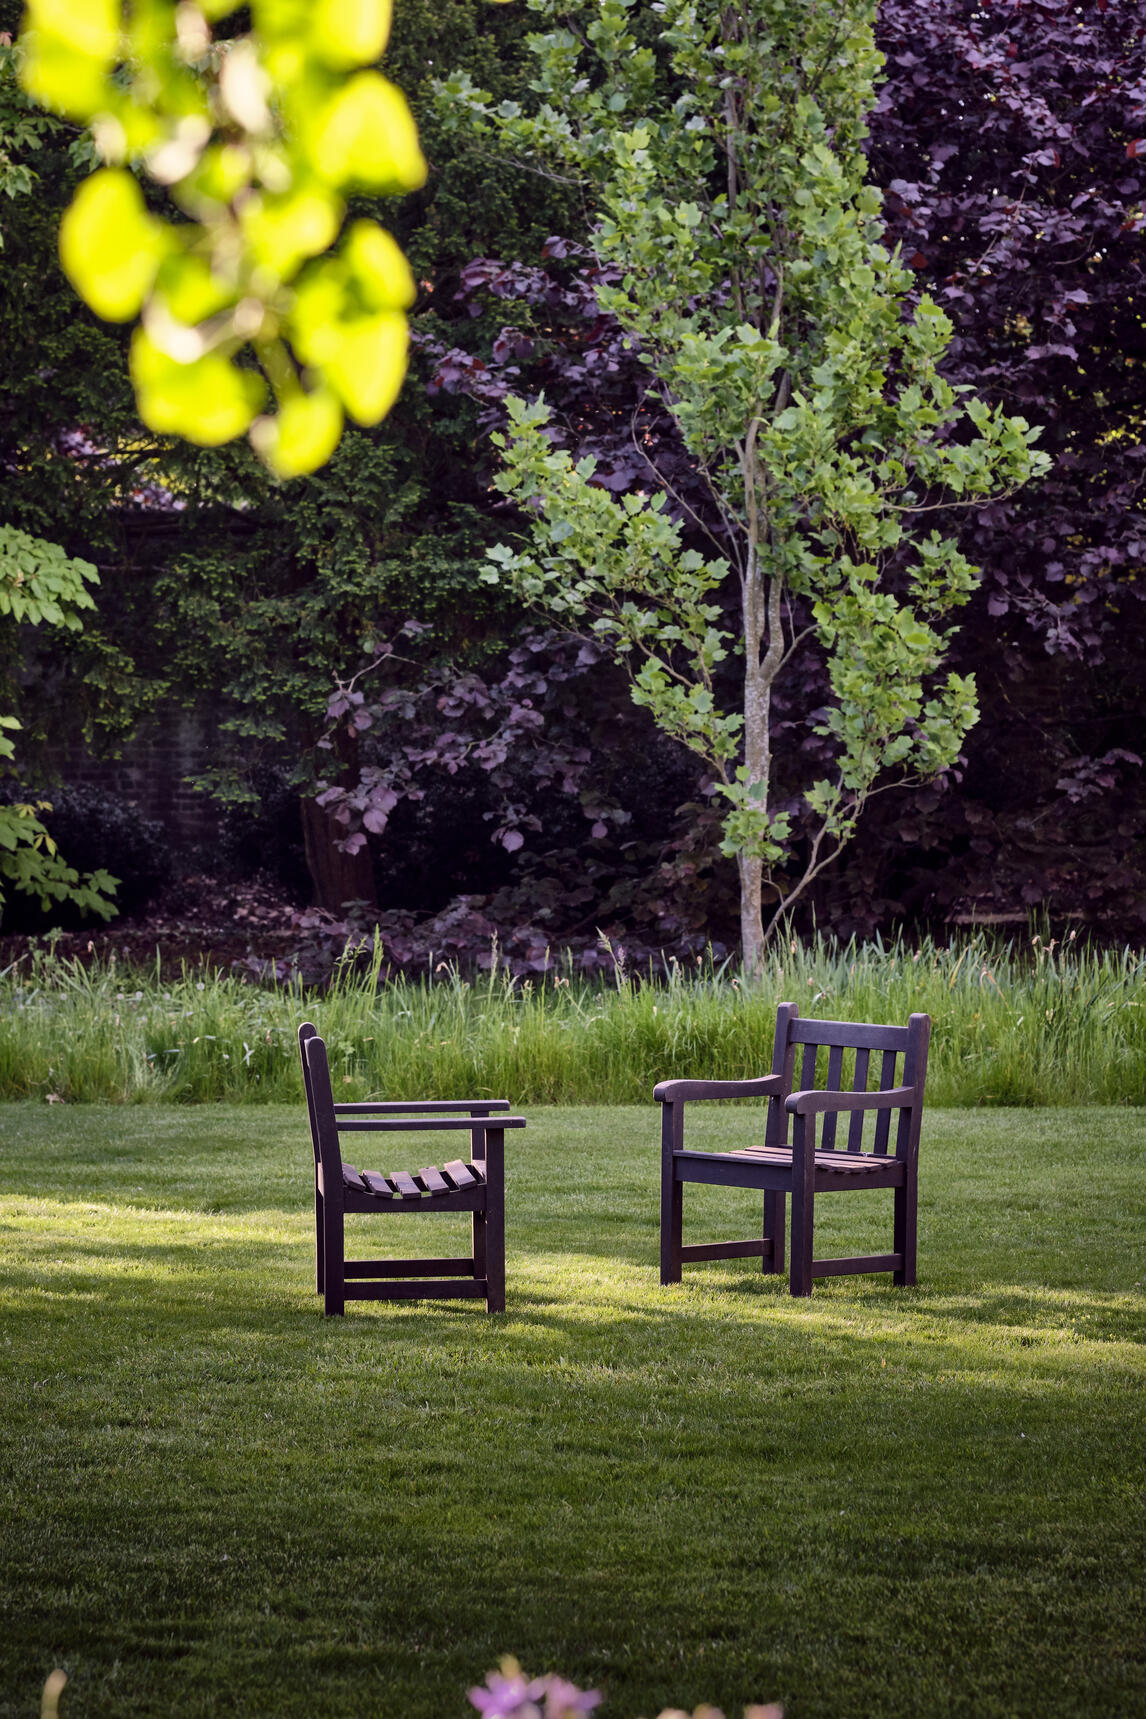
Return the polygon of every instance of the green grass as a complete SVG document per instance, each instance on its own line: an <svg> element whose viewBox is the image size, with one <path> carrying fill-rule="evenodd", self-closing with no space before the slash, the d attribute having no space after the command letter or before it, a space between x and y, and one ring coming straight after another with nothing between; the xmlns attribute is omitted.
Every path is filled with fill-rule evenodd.
<svg viewBox="0 0 1146 1719"><path fill-rule="evenodd" d="M296 1033L301 1016L311 1013L327 1039L340 1097L504 1095L519 1103L645 1103L656 1081L669 1076L739 1076L769 1067L777 1001L794 998L805 1015L902 1022L912 1010L926 1010L934 1020L928 1098L940 1106L1146 1104L1146 955L1050 948L1035 940L1001 946L974 937L950 945L790 945L776 952L765 974L751 985L725 973L673 968L656 984L514 980L497 973L472 985L446 970L423 981L381 982L378 966L345 974L329 992L310 998L291 988L268 989L216 974L126 973L112 965L87 969L42 951L0 975L0 1098L48 1097L84 1102L298 1102L300 1095Z"/></svg>
<svg viewBox="0 0 1146 1719"><path fill-rule="evenodd" d="M1130 1109L931 1111L924 1121L919 1288L896 1292L887 1279L832 1279L803 1304L743 1263L688 1268L684 1286L662 1291L656 1273L657 1152L654 1108L536 1110L509 1144L509 1311L498 1319L461 1304L377 1306L324 1322L313 1294L307 1141L300 1108L50 1107L9 1105L0 1114L0 1716L33 1715L46 1671L68 1669L61 1715L262 1715L464 1719L465 1690L505 1653L606 1691L605 1719L781 1698L791 1719L1132 1715L1146 1713L1143 1354L1146 1117ZM890 1194L820 1201L823 1252L885 1245ZM689 1189L686 1223L694 1236L742 1235L755 1220L748 1196ZM373 1245L441 1250L455 1220L361 1223ZM710 1140L746 1138L750 1113L722 1106L704 1117Z"/></svg>

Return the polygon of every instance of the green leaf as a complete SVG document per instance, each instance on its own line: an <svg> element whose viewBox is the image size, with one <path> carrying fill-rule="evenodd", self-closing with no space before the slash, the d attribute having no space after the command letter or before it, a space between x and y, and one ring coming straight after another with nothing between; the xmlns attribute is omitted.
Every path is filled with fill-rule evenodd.
<svg viewBox="0 0 1146 1719"><path fill-rule="evenodd" d="M28 0L22 44L25 53L20 75L24 90L47 107L84 121L107 105L106 76L118 54L121 9L117 0Z"/></svg>
<svg viewBox="0 0 1146 1719"><path fill-rule="evenodd" d="M138 329L131 342L130 367L143 422L159 433L176 434L204 446L218 446L247 430L265 400L266 387L255 371L241 370L217 352L182 365L163 352L143 329Z"/></svg>
<svg viewBox="0 0 1146 1719"><path fill-rule="evenodd" d="M102 169L81 184L61 223L59 244L62 266L75 288L96 313L110 321L127 321L138 314L163 260L177 242L171 230L148 213L139 186L131 174L123 169Z"/></svg>
<svg viewBox="0 0 1146 1719"><path fill-rule="evenodd" d="M395 193L419 188L425 181L427 170L411 112L401 91L376 72L363 72L350 79L342 90L320 109L304 130L309 154L318 173L330 186L356 185Z"/></svg>
<svg viewBox="0 0 1146 1719"><path fill-rule="evenodd" d="M253 261L271 269L281 279L290 279L303 261L327 250L337 236L343 213L342 201L329 188L312 185L276 196L253 196L244 203L240 217L240 226Z"/></svg>
<svg viewBox="0 0 1146 1719"><path fill-rule="evenodd" d="M310 37L315 54L326 64L340 70L366 64L378 59L386 45L391 25L391 0L318 0L313 10Z"/></svg>
<svg viewBox="0 0 1146 1719"><path fill-rule="evenodd" d="M260 418L252 427L251 440L260 456L276 476L286 479L312 472L325 463L337 446L342 430L343 416L341 406L333 393L321 389L312 394L297 393L286 401L277 416Z"/></svg>

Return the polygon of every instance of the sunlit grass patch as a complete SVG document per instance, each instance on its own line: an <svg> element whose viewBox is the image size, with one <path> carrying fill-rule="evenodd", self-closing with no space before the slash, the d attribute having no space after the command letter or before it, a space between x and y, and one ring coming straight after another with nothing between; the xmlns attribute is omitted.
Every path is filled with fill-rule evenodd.
<svg viewBox="0 0 1146 1719"><path fill-rule="evenodd" d="M1026 1719L1133 1713L1146 1707L1142 1549L1146 1118L1131 1109L929 1111L924 1121L919 1288L896 1292L886 1278L830 1280L802 1303L743 1261L687 1268L681 1287L662 1290L657 1273L656 1107L535 1109L508 1151L509 1304L504 1318L455 1304L366 1306L324 1322L313 1289L309 1148L301 1107L22 1106L0 1114L0 1510L0 1713L32 1712L44 1673L62 1662L73 1712L464 1716L464 1691L506 1652L606 1690L606 1719L713 1701L734 1716L749 1699L782 1698L793 1716L1018 1715ZM888 1227L890 1195L819 1201L824 1251L853 1251ZM686 1235L735 1235L760 1217L751 1195L690 1188ZM436 1251L453 1224L360 1220L367 1244ZM755 1126L749 1110L720 1108L709 1129L732 1143Z"/></svg>

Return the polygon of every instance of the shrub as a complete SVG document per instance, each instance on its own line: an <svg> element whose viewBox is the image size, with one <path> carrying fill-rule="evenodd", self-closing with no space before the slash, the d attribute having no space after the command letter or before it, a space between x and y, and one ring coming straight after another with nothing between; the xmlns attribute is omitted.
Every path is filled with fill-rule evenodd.
<svg viewBox="0 0 1146 1719"><path fill-rule="evenodd" d="M67 863L82 873L104 870L119 881L115 899L119 913L134 911L149 902L170 876L171 866L166 833L161 824L144 816L138 808L121 796L90 785L63 785L54 789L34 791L6 784L1 794L5 802L45 797L53 808L41 816ZM13 892L4 906L4 933L39 933L55 927L67 930L85 929L100 922L65 901L46 910L29 897Z"/></svg>

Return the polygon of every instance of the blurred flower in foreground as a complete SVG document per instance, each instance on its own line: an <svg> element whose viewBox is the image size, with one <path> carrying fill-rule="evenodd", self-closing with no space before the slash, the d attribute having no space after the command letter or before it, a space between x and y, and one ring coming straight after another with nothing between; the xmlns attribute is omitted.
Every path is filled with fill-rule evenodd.
<svg viewBox="0 0 1146 1719"><path fill-rule="evenodd" d="M484 1686L475 1686L468 1691L470 1702L485 1719L583 1719L602 1701L598 1691L584 1691L556 1674L531 1679L525 1675L516 1659L508 1656L501 1661L500 1670L489 1673ZM722 1710L709 1705L699 1705L691 1715L684 1710L665 1708L657 1719L725 1719ZM745 1706L743 1719L784 1719L784 1708L778 1703Z"/></svg>

